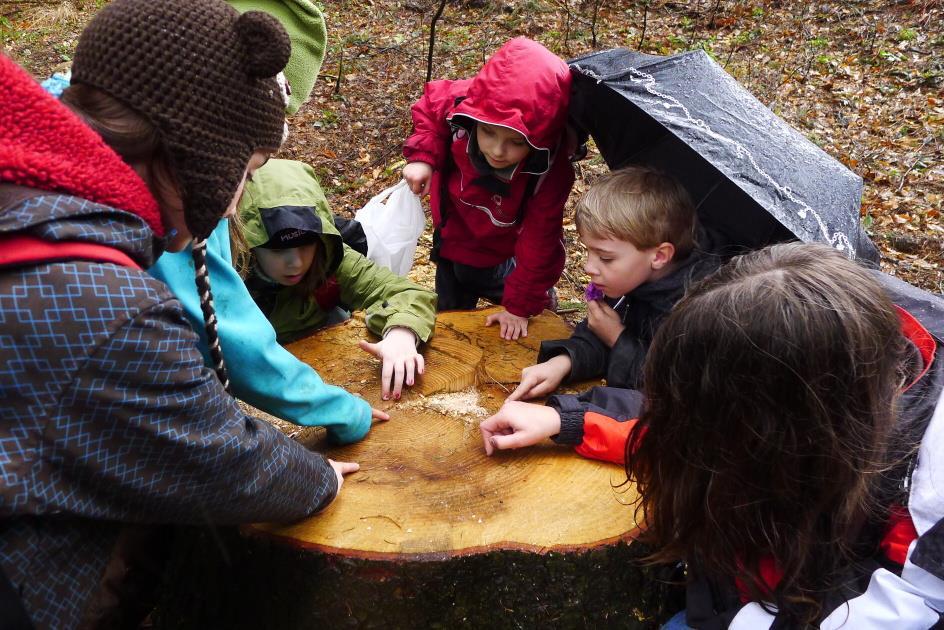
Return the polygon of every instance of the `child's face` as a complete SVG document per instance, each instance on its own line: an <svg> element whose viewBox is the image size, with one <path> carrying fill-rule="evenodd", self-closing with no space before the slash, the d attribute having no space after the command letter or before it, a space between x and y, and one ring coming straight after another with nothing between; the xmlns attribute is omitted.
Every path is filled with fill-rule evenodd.
<svg viewBox="0 0 944 630"><path fill-rule="evenodd" d="M668 262L658 246L641 250L628 241L606 236L601 236L581 233L580 238L587 249L587 261L583 269L590 277L591 281L610 298L617 298L634 290L641 285L657 278Z"/></svg>
<svg viewBox="0 0 944 630"><path fill-rule="evenodd" d="M503 169L518 163L527 157L530 152L530 146L524 136L518 132L505 127L483 123L478 123L476 127L477 141L479 149L491 167L497 169Z"/></svg>
<svg viewBox="0 0 944 630"><path fill-rule="evenodd" d="M270 249L258 247L253 250L260 268L264 274L277 283L286 286L292 286L298 284L312 265L316 250L316 244L312 243L298 247L282 249Z"/></svg>

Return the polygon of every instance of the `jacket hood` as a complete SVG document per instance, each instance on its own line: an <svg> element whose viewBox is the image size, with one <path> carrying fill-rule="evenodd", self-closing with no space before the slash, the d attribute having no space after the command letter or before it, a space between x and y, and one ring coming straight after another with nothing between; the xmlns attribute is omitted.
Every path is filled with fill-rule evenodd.
<svg viewBox="0 0 944 630"><path fill-rule="evenodd" d="M522 134L532 147L532 154L527 161L526 172L543 173L548 170L554 152L559 143L566 122L571 84L571 73L566 63L537 42L523 37L517 37L504 44L485 64L471 82L467 95L447 116L447 120L471 133L476 123L481 122L507 127Z"/></svg>
<svg viewBox="0 0 944 630"><path fill-rule="evenodd" d="M156 236L164 236L164 228L158 206L143 180L93 131L66 107L44 91L29 74L4 55L0 54L0 136L0 181L45 191L66 194L131 213L144 220Z"/></svg>
<svg viewBox="0 0 944 630"><path fill-rule="evenodd" d="M247 181L238 209L239 216L248 247L253 248L265 245L274 237L287 233L294 236L298 230L318 234L319 243L326 249L328 265L325 275L333 275L343 256L343 241L336 228L324 194L312 168L300 162L290 160L272 159L254 173L252 181Z"/></svg>

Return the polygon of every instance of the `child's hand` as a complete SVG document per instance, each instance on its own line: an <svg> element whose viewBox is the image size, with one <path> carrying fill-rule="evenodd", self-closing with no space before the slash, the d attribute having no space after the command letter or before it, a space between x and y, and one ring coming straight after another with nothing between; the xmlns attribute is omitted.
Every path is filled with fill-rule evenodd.
<svg viewBox="0 0 944 630"><path fill-rule="evenodd" d="M432 166L424 162L411 162L404 167L402 172L403 176L412 192L417 195L424 196L428 194L430 186L432 173Z"/></svg>
<svg viewBox="0 0 944 630"><path fill-rule="evenodd" d="M559 433L561 424L559 413L553 407L514 401L505 403L498 413L481 422L480 426L486 454L490 456L495 450L514 449L533 445L544 439Z"/></svg>
<svg viewBox="0 0 944 630"><path fill-rule="evenodd" d="M521 381L517 388L506 399L510 401L534 398L546 395L555 390L571 371L572 365L569 355L565 354L559 354L546 361L523 369Z"/></svg>
<svg viewBox="0 0 944 630"><path fill-rule="evenodd" d="M371 408L372 425L380 422L384 422L390 420L390 415L386 412L382 410L375 408Z"/></svg>
<svg viewBox="0 0 944 630"><path fill-rule="evenodd" d="M425 370L425 362L423 356L416 350L416 336L409 328L395 327L389 330L384 339L374 345L362 339L359 343L360 348L370 353L382 361L381 383L382 387L382 399L387 400L393 395L394 399L399 399L403 385L413 386L415 374L423 374Z"/></svg>
<svg viewBox="0 0 944 630"><path fill-rule="evenodd" d="M504 310L490 315L486 318L485 325L490 326L496 323L500 323L500 335L502 339L511 340L516 340L520 337L527 337L528 318L520 317Z"/></svg>
<svg viewBox="0 0 944 630"><path fill-rule="evenodd" d="M603 300L595 300L588 303L588 327L607 347L612 348L615 344L625 328L621 321L620 315Z"/></svg>
<svg viewBox="0 0 944 630"><path fill-rule="evenodd" d="M337 490L335 497L339 494L343 483L343 479L344 475L355 472L360 469L358 463L341 462L328 459L328 462L336 474L337 480Z"/></svg>

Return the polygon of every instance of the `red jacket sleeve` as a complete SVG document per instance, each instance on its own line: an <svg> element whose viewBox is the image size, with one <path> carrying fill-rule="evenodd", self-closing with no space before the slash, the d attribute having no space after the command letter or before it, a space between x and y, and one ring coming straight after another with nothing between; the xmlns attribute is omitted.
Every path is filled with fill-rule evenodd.
<svg viewBox="0 0 944 630"><path fill-rule="evenodd" d="M638 418L620 422L597 412L586 412L584 416L583 440L575 449L578 454L585 457L621 464L625 464L625 447L629 435L638 422Z"/></svg>
<svg viewBox="0 0 944 630"><path fill-rule="evenodd" d="M563 240L563 218L564 208L575 178L573 167L562 150L557 156L550 170L539 183L532 197L526 201L519 238L515 246L516 267L506 279L502 303L508 312L523 317L539 314L547 304L546 292L558 282L564 267L565 255Z"/></svg>
<svg viewBox="0 0 944 630"><path fill-rule="evenodd" d="M470 80L440 80L427 83L423 95L411 108L413 123L413 132L404 144L403 154L409 162L421 161L430 164L434 170L439 170L447 157L447 145L452 131L445 117L454 108L456 99L466 93Z"/></svg>
<svg viewBox="0 0 944 630"><path fill-rule="evenodd" d="M626 444L632 431L637 428L644 431L645 427L637 427L643 403L642 394L635 390L607 387L595 387L578 395L560 394L549 397L546 404L556 409L560 415L561 423L560 433L552 438L556 443L574 445L578 454L585 457L624 464Z"/></svg>

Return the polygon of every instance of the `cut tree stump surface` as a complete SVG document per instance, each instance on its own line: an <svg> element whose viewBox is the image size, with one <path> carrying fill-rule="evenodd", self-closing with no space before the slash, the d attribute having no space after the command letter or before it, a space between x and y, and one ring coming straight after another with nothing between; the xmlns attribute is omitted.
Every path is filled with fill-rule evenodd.
<svg viewBox="0 0 944 630"><path fill-rule="evenodd" d="M572 331L559 317L548 311L530 321L527 338L511 341L500 340L497 326L484 327L485 316L497 309L440 313L432 340L425 348L426 374L395 403L380 400L379 361L356 348L357 341L368 336L362 320L356 318L286 346L296 356L313 367L328 381L363 396L371 405L390 411L392 421L376 424L363 442L326 451L332 459L359 462L362 470L346 479L340 497L321 514L291 525L259 524L243 529L249 536L262 533L278 537L284 544L363 558L443 556L470 554L499 548L542 552L576 550L628 538L633 531L632 509L624 505L636 496L627 485L614 490L626 477L621 467L582 459L570 449L548 443L527 449L485 456L477 423L497 410L517 383L523 368L534 363L541 340L568 337Z"/></svg>
<svg viewBox="0 0 944 630"><path fill-rule="evenodd" d="M650 550L629 540L634 530L631 485L613 489L626 478L620 466L582 459L569 448L550 444L485 457L477 423L498 409L517 382L522 368L534 363L541 340L567 337L571 331L559 317L547 312L531 320L528 337L514 342L500 340L497 327L483 327L488 311L439 313L434 337L424 348L427 374L397 402L380 401L379 361L357 348L356 342L370 335L358 318L291 344L288 350L317 369L326 381L360 394L372 405L390 411L392 420L375 425L362 443L324 450L323 431L287 429L307 446L318 448L334 459L360 462L360 471L347 477L340 496L320 514L292 525L258 524L239 528L180 530L166 574L157 625L162 630L360 628L621 628L649 630L681 608L677 591L666 586L671 575L639 564ZM579 391L595 383L574 384Z"/></svg>

